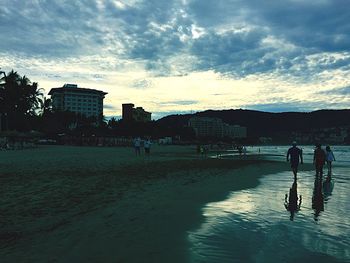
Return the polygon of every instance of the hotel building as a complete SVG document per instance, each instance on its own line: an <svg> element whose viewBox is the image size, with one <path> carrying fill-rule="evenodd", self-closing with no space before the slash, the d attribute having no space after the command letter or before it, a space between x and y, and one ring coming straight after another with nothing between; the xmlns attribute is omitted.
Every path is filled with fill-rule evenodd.
<svg viewBox="0 0 350 263"><path fill-rule="evenodd" d="M99 90L94 89L80 88L75 84L64 84L63 87L57 88L52 88L48 94L51 95L53 110L58 111L68 111L78 113L86 116L87 117L98 117L103 115L103 99L107 93Z"/></svg>

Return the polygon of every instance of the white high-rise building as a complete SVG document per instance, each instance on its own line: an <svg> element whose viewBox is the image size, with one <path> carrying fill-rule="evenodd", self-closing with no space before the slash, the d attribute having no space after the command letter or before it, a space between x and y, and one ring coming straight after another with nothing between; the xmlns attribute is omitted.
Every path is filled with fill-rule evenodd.
<svg viewBox="0 0 350 263"><path fill-rule="evenodd" d="M49 93L51 96L53 110L58 111L68 111L72 112L79 113L88 117L98 117L103 115L103 99L107 93L99 90L83 88L79 88L77 84L64 84L63 87L57 88L52 88Z"/></svg>

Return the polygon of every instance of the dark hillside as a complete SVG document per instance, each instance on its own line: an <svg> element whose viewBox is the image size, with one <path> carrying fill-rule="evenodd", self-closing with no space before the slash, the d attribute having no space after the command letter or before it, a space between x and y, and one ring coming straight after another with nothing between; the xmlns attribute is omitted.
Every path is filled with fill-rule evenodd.
<svg viewBox="0 0 350 263"><path fill-rule="evenodd" d="M313 129L343 126L350 126L350 110L322 110L311 112L293 112L273 113L249 110L240 110L209 110L193 114L179 115L172 115L162 118L156 122L162 126L165 126L169 128L183 126L187 125L189 119L193 116L197 116L221 118L225 122L233 125L235 124L247 127L249 136L270 136L277 133L295 131L307 131Z"/></svg>

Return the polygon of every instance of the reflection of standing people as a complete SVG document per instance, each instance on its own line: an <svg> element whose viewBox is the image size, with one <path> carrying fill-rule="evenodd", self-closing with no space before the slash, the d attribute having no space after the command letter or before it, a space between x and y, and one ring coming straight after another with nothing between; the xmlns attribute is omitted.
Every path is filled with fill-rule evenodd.
<svg viewBox="0 0 350 263"><path fill-rule="evenodd" d="M331 178L331 176L327 176L325 181L323 183L323 192L325 197L325 201L326 203L327 199L326 197L330 196L332 193L334 185L334 181Z"/></svg>
<svg viewBox="0 0 350 263"><path fill-rule="evenodd" d="M289 192L289 198L287 193L285 196L285 204L284 202L285 207L289 212L290 210L290 220L293 221L295 213L300 210L301 205L302 201L302 196L300 195L298 199L297 188L297 183L295 179ZM299 204L298 202L299 199Z"/></svg>
<svg viewBox="0 0 350 263"><path fill-rule="evenodd" d="M323 167L325 163L326 157L325 151L321 148L321 144L318 143L316 146L316 148L314 151L313 162L315 166L316 172L316 176L318 176L322 177L323 171Z"/></svg>
<svg viewBox="0 0 350 263"><path fill-rule="evenodd" d="M328 172L328 176L331 177L332 173L332 162L335 161L336 161L332 150L331 150L330 146L326 146L326 157Z"/></svg>
<svg viewBox="0 0 350 263"><path fill-rule="evenodd" d="M135 153L136 155L140 155L141 139L142 138L138 137L134 140L134 145Z"/></svg>
<svg viewBox="0 0 350 263"><path fill-rule="evenodd" d="M322 190L322 180L316 176L315 178L313 194L312 199L312 207L314 210L314 220L317 221L318 221L318 216L319 216L321 211L324 211L324 196Z"/></svg>
<svg viewBox="0 0 350 263"><path fill-rule="evenodd" d="M150 153L151 144L152 144L150 140L151 139L148 139L144 141L144 147L145 153L148 157Z"/></svg>
<svg viewBox="0 0 350 263"><path fill-rule="evenodd" d="M301 164L303 164L303 160L302 151L300 148L296 147L297 143L294 141L293 140L292 147L288 149L287 155L286 160L287 158L287 162L290 161L292 171L293 171L295 181L297 179L297 175L299 162L299 160Z"/></svg>

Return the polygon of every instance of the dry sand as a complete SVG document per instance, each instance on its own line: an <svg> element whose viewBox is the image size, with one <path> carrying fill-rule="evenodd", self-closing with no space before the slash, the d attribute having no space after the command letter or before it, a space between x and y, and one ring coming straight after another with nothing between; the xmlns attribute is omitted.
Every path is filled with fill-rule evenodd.
<svg viewBox="0 0 350 263"><path fill-rule="evenodd" d="M256 186L260 176L289 169L288 164L255 159L238 160L205 159L195 154L195 147L183 146L154 146L150 158L144 156L136 157L131 148L106 148L47 146L31 150L0 152L0 252L1 262L187 262L188 245L185 233L202 223L201 208L208 202L223 200L232 191Z"/></svg>

